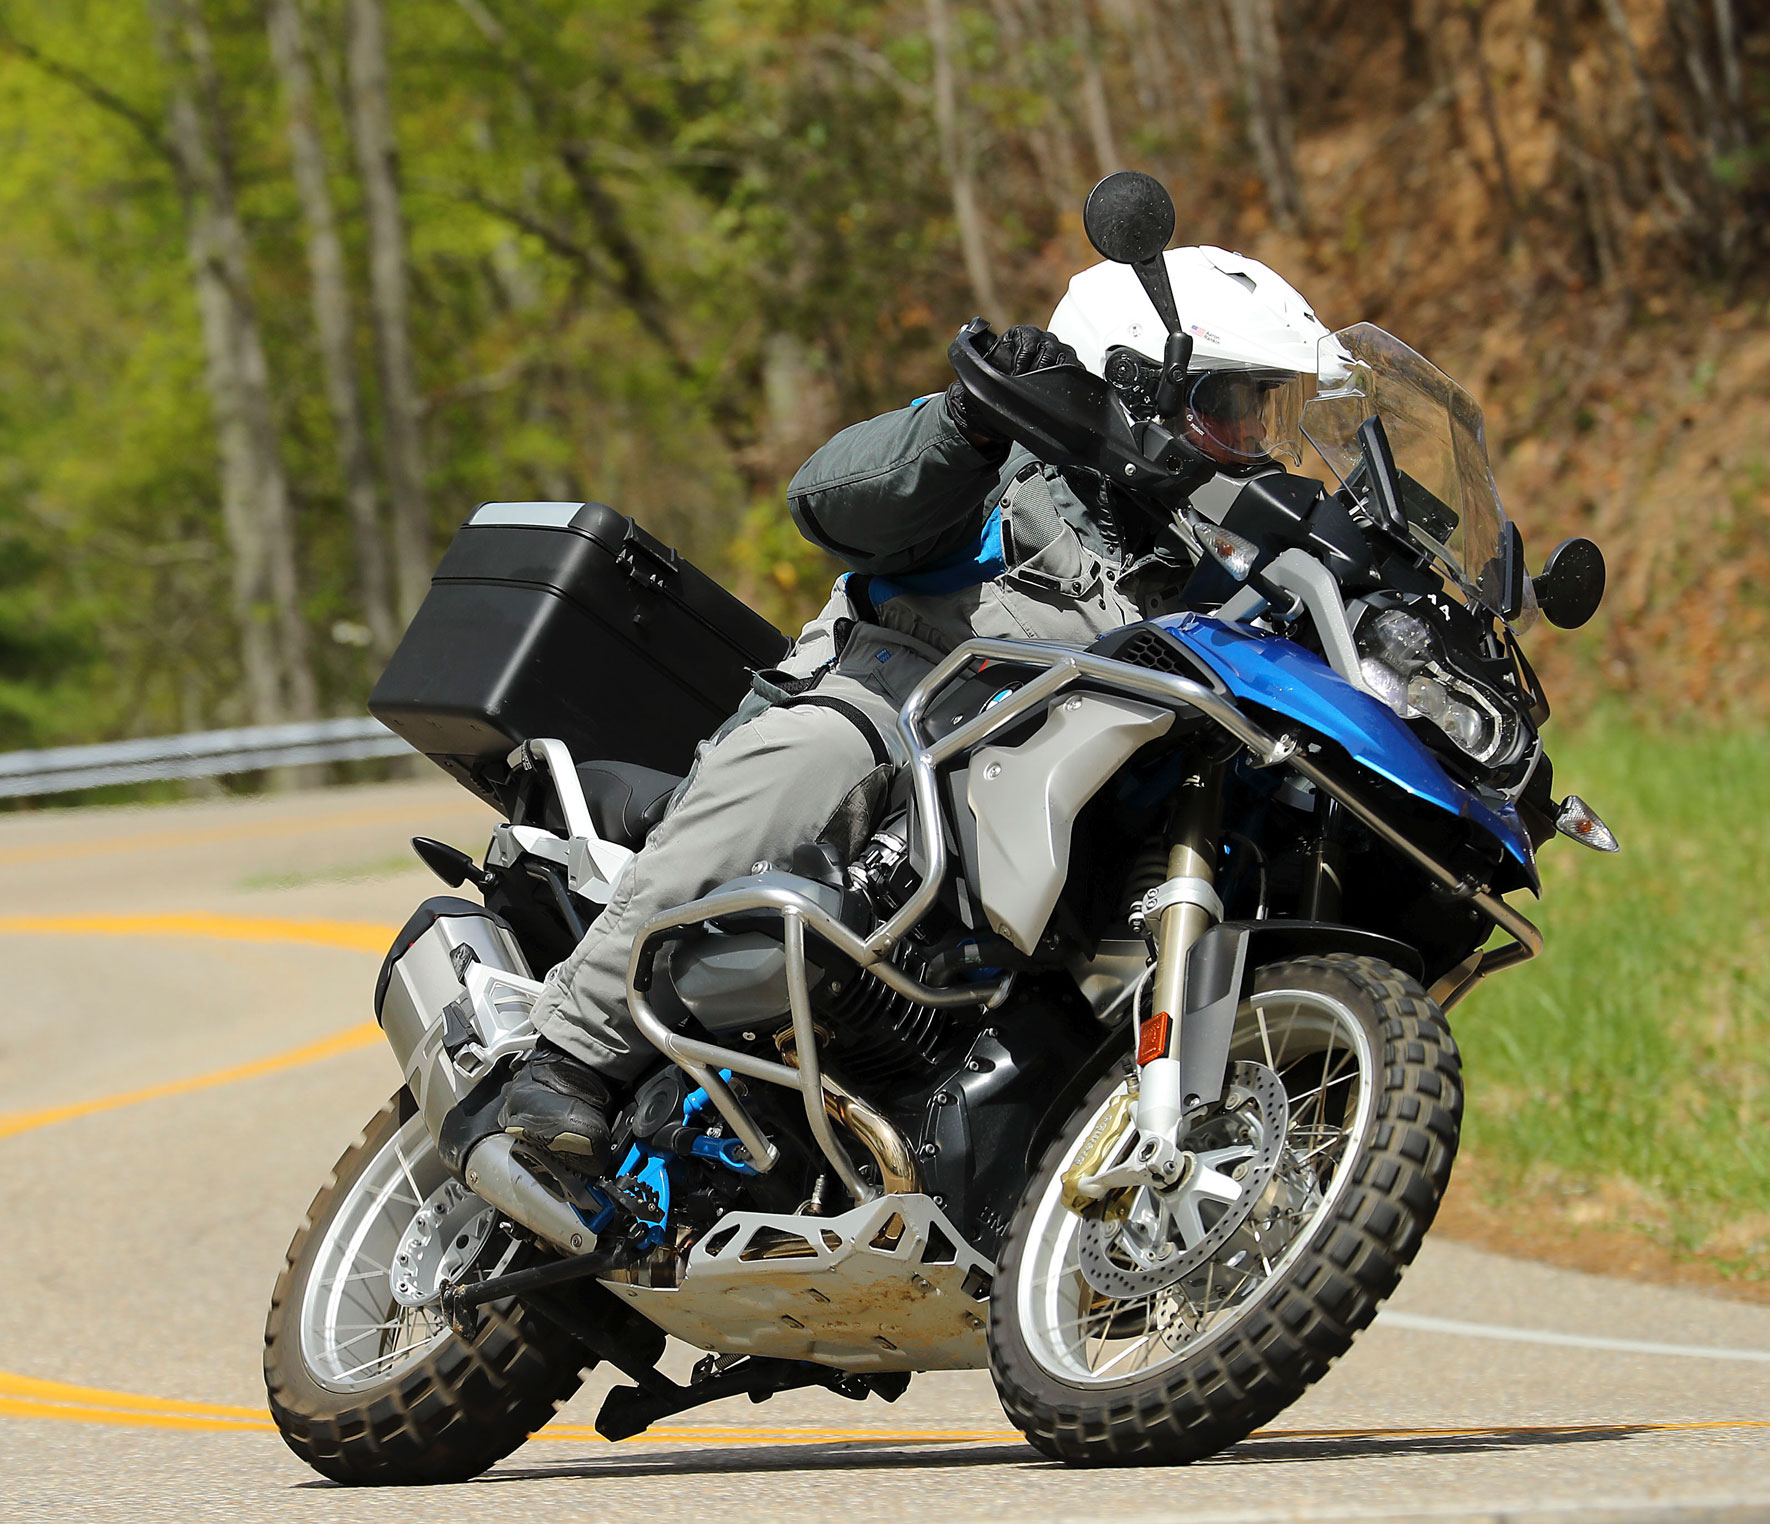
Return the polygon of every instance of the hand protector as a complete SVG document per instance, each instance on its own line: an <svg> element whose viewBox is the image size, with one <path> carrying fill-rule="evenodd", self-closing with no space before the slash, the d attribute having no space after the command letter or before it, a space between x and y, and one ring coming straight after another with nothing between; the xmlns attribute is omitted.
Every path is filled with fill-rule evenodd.
<svg viewBox="0 0 1770 1524"><path fill-rule="evenodd" d="M1006 376L1015 376L1063 365L1079 365L1080 361L1073 348L1048 331L1035 325L1017 325L1005 331L985 356L986 362ZM975 442L1005 443L992 434L971 424L966 412L969 396L961 382L955 381L946 391L947 408L958 428Z"/></svg>

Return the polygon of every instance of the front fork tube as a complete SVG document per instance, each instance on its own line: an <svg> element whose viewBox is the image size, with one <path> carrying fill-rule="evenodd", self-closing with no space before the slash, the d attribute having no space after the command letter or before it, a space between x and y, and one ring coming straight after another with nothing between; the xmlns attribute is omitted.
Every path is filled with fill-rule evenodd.
<svg viewBox="0 0 1770 1524"><path fill-rule="evenodd" d="M1321 825L1318 834L1308 849L1303 896L1300 908L1302 919L1313 921L1338 921L1341 911L1345 849L1342 841L1344 812L1334 799L1322 797L1319 804Z"/></svg>
<svg viewBox="0 0 1770 1524"><path fill-rule="evenodd" d="M1141 1137L1176 1140L1182 1117L1199 1102L1182 1094L1181 1050L1186 966L1190 950L1223 913L1215 889L1215 867L1218 855L1224 764L1207 760L1181 783L1170 821L1167 880L1157 894L1169 902L1160 911L1156 934L1157 951L1149 1017L1139 1030L1137 1060L1140 1072L1135 1124Z"/></svg>

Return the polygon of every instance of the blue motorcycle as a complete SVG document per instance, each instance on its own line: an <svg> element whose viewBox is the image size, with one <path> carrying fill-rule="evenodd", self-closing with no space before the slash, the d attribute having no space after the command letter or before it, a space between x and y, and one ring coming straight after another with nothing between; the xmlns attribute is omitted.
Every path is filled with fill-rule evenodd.
<svg viewBox="0 0 1770 1524"><path fill-rule="evenodd" d="M660 1061L617 1123L619 1168L593 1181L517 1144L496 1125L504 1084L531 1044L535 976L568 952L642 840L673 777L577 757L563 731L473 689L470 660L425 663L400 722L418 745L504 812L482 864L433 842L417 846L441 876L483 898L431 900L389 953L376 1006L406 1083L338 1169L291 1248L266 1337L272 1412L296 1452L340 1481L434 1481L470 1475L516 1447L599 1360L624 1372L597 1422L614 1439L708 1400L805 1386L893 1400L915 1371L989 1367L1008 1417L1046 1454L1074 1464L1187 1462L1234 1444L1298 1398L1370 1321L1431 1227L1457 1153L1464 1084L1446 1013L1488 975L1536 955L1541 935L1505 896L1540 888L1535 853L1556 834L1615 851L1604 823L1576 794L1557 798L1541 736L1549 705L1517 638L1537 614L1573 627L1597 609L1604 563L1590 541L1565 541L1535 578L1495 490L1475 401L1405 344L1366 324L1331 336L1302 427L1336 483L1273 470L1251 476L1219 523L1189 506L1200 463L1158 421L1125 408L1107 381L1071 366L1007 378L987 365L988 329L964 329L950 354L980 423L1169 517L1193 567L1175 612L1115 631L1089 649L980 639L954 650L901 712L902 798L849 861L812 847L653 920L631 955L629 1005ZM666 597L712 598L667 551L596 504L483 508L461 535L515 569L437 574L517 610L552 556L610 554L639 629L665 649ZM1136 177L1090 199L1088 230L1102 254L1136 268L1161 313L1173 206L1155 183ZM779 637L731 609L729 646L766 666ZM656 1370L666 1332L708 1352L686 1384ZM514 678L549 658L513 612ZM1170 317L1169 365L1185 373L1187 339Z"/></svg>

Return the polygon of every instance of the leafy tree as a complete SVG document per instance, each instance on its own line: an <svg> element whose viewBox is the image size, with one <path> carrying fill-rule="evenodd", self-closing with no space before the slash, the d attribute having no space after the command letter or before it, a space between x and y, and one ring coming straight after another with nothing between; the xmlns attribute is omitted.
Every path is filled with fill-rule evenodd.
<svg viewBox="0 0 1770 1524"><path fill-rule="evenodd" d="M794 537L780 490L801 459L837 426L943 386L945 342L980 305L997 324L1044 319L1087 251L1078 208L1095 175L1122 158L1175 185L1184 240L1237 246L1283 269L1335 324L1372 318L1439 358L1487 400L1502 480L1538 550L1559 531L1596 527L1612 552L1623 618L1541 647L1562 692L1614 686L1688 704L1684 668L1713 674L1733 704L1762 709L1770 683L1716 633L1763 616L1764 458L1718 422L1712 443L1678 443L1751 402L1748 358L1763 340L1764 255L1770 236L1770 19L1734 0L1259 0L400 0L0 0L0 688L0 745L176 730L281 712L358 710L383 654L402 561L409 607L421 568L478 500L599 497L638 517L789 626L820 601L831 568ZM253 576L227 442L241 405L216 370L215 302L192 230L226 200L237 228L225 287L235 342L250 327L264 357L254 459L285 482L287 538ZM176 128L182 91L226 170L224 190L194 174ZM291 94L290 57L306 64L305 108Z"/></svg>

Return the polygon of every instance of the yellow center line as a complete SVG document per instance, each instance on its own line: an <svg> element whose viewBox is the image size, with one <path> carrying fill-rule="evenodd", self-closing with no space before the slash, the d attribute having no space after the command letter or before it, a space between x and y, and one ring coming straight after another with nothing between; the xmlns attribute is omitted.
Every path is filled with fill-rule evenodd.
<svg viewBox="0 0 1770 1524"><path fill-rule="evenodd" d="M279 1072L378 1044L382 1032L374 1022L366 1022L319 1040L261 1059L190 1077L55 1107L0 1115L0 1141L54 1124L166 1097L187 1094Z"/></svg>
<svg viewBox="0 0 1770 1524"><path fill-rule="evenodd" d="M330 947L372 953L385 949L395 929L379 924L318 920L297 920L190 913L129 916L0 916L0 934L182 937ZM188 1430L266 1430L275 1428L264 1410L147 1397L0 1372L0 1416ZM165 1097L187 1094L283 1071L378 1044L382 1033L374 1022L365 1022L330 1036L260 1059L176 1080L59 1106L0 1116L0 1140L54 1124Z"/></svg>
<svg viewBox="0 0 1770 1524"><path fill-rule="evenodd" d="M1653 1421L1635 1420L1616 1420L1610 1422L1537 1425L1509 1425L1444 1428L1414 1428L1402 1427L1281 1431L1257 1430L1248 1438L1285 1441L1372 1438L1425 1438L1500 1437L1535 1434L1549 1435L1612 1432L1618 1430L1649 1432L1676 1432L1710 1430L1752 1430L1770 1428L1770 1420Z"/></svg>
<svg viewBox="0 0 1770 1524"><path fill-rule="evenodd" d="M75 1409L53 1404L32 1402L0 1397L0 1416L17 1418L88 1423L104 1425L209 1432L226 1431L249 1432L274 1430L274 1425L267 1417L259 1420L224 1420L217 1418L129 1412L99 1409Z"/></svg>
<svg viewBox="0 0 1770 1524"><path fill-rule="evenodd" d="M308 945L362 952L384 951L396 929L376 923L248 917L203 912L126 916L0 916L0 934L35 935L178 937L291 945ZM375 1045L381 1034L374 1022L366 1022L321 1039L260 1059L192 1076L65 1105L0 1115L0 1140L63 1122L171 1096L187 1094L283 1071Z"/></svg>
<svg viewBox="0 0 1770 1524"><path fill-rule="evenodd" d="M268 1432L275 1427L265 1410L251 1407L163 1399L0 1372L0 1416L182 1431L227 1432ZM1020 1444L1023 1436L1011 1430L976 1429L946 1430L844 1428L770 1428L702 1426L656 1428L628 1443L744 1447L826 1444ZM1373 1427L1346 1429L1260 1430L1249 1436L1251 1441L1326 1442L1379 1438L1425 1441L1448 1438L1489 1438L1626 1431L1649 1433L1770 1429L1770 1420L1721 1420L1582 1423L1453 1427ZM531 1440L599 1445L609 1443L588 1424L555 1424L530 1436Z"/></svg>
<svg viewBox="0 0 1770 1524"><path fill-rule="evenodd" d="M82 1407L132 1410L156 1414L269 1421L264 1407L237 1406L147 1397L135 1394L31 1377L0 1371L0 1398L52 1404L65 1409Z"/></svg>
<svg viewBox="0 0 1770 1524"><path fill-rule="evenodd" d="M264 1408L165 1399L0 1372L0 1414L66 1421L222 1431L270 1429L275 1427ZM856 1441L953 1442L993 1442L1018 1440L1013 1431L952 1431L840 1429L736 1429L707 1427L652 1429L646 1438L655 1443L788 1443ZM591 1426L566 1424L544 1429L533 1437L550 1440L607 1443Z"/></svg>
<svg viewBox="0 0 1770 1524"><path fill-rule="evenodd" d="M386 949L396 929L376 923L246 916L200 912L141 915L0 915L0 934L32 935L183 938L326 947L352 951L379 953Z"/></svg>

